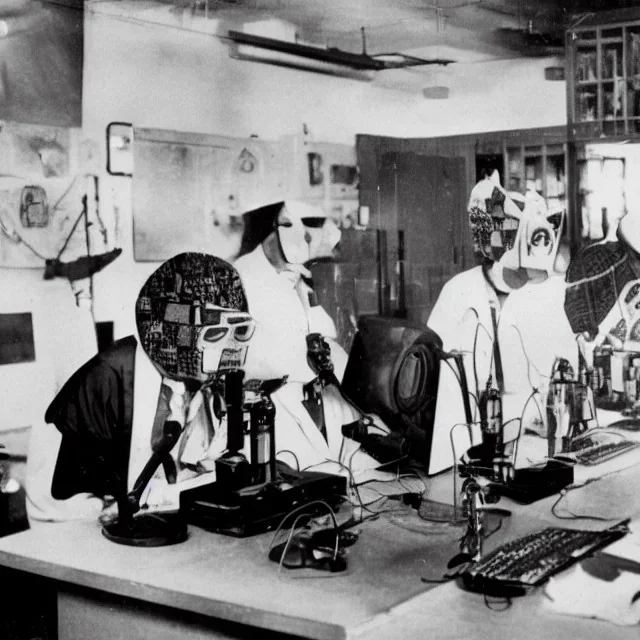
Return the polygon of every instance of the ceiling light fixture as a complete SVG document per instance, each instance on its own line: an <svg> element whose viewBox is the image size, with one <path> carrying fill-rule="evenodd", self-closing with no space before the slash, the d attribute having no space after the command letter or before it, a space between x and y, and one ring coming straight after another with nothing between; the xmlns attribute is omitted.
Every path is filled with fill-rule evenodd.
<svg viewBox="0 0 640 640"><path fill-rule="evenodd" d="M232 58L261 62L305 70L370 80L375 72L427 65L447 65L456 61L445 59L425 59L401 53L387 53L368 55L363 41L363 54L357 54L334 48L322 48L263 37L236 31L228 31L228 37L231 41L230 54Z"/></svg>

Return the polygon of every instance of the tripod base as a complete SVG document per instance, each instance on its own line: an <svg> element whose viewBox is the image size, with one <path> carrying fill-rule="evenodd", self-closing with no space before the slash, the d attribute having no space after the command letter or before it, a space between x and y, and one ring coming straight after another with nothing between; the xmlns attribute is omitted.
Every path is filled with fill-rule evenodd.
<svg viewBox="0 0 640 640"><path fill-rule="evenodd" d="M112 542L129 546L154 547L170 545L180 543L187 539L187 526L178 513L151 513L137 516L127 521L116 520L115 522L103 526L102 531L103 535Z"/></svg>

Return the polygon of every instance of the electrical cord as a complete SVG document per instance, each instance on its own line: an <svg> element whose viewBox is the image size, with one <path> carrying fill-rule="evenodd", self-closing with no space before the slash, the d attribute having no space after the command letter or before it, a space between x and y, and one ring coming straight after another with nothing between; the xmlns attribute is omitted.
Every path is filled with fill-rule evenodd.
<svg viewBox="0 0 640 640"><path fill-rule="evenodd" d="M300 465L299 460L297 456L293 451L286 449L280 449L276 454L276 459L281 454L289 454L295 459L296 465L296 470L300 471Z"/></svg>
<svg viewBox="0 0 640 640"><path fill-rule="evenodd" d="M493 597L493 599L485 593L483 596L485 606L490 610L494 612L502 612L506 611L511 608L512 604L512 600L510 597L502 598ZM491 605L495 603L500 603L503 605L502 608L497 608Z"/></svg>
<svg viewBox="0 0 640 640"><path fill-rule="evenodd" d="M313 514L307 513L301 513L315 505L325 506L332 519L336 536L334 551L334 560L336 559L339 550L338 527L335 513L329 504L322 500L315 500L294 509L285 515L278 525L268 549L268 554L273 549L275 542L286 521L296 514L300 514L294 521L287 542L288 546L292 537L292 533L295 529L295 527L301 518L306 517L311 518ZM287 546L284 547L281 559L281 563L284 558L287 550Z"/></svg>
<svg viewBox="0 0 640 640"><path fill-rule="evenodd" d="M306 471L321 466L328 463L336 464L341 468L347 471L348 477L348 491L352 491L358 501L359 505L362 510L367 510L367 509L363 502L358 489L358 485L355 483L355 479L351 470L348 466L341 462L332 460L328 458L326 458L321 462L309 465L302 470ZM356 452L360 449L358 448Z"/></svg>
<svg viewBox="0 0 640 640"><path fill-rule="evenodd" d="M516 332L518 336L522 351L527 363L527 376L529 384L532 388L536 388L536 387L531 380L531 368L535 369L539 377L545 379L550 379L550 376L541 373L538 367L533 363L528 354L525 348L524 341L522 334L519 328L515 324L511 324L508 328L513 328Z"/></svg>
<svg viewBox="0 0 640 640"><path fill-rule="evenodd" d="M515 440L514 449L512 456L512 465L515 470L516 467L517 457L519 445L523 430L524 417L526 412L527 407L532 398L539 392L535 386L525 402L519 419L520 421L519 427L518 434ZM510 422L517 419L513 419L508 422Z"/></svg>
<svg viewBox="0 0 640 640"><path fill-rule="evenodd" d="M569 515L561 515L557 510L562 500L570 493L576 490L597 482L603 479L605 477L619 472L617 471L611 471L611 472L603 475L597 478L590 479L579 485L576 485L560 490L557 499L551 507L550 511L553 516L561 520L587 520L607 522L620 519L618 516L614 517L606 517L588 514L576 514L570 511L565 506L565 509Z"/></svg>
<svg viewBox="0 0 640 640"><path fill-rule="evenodd" d="M475 389L477 395L479 395L479 382L477 370L476 354L477 352L477 342L480 325L480 320L478 311L473 307L469 307L463 315L462 320L470 310L474 313L476 320L476 326L474 334L473 349L473 359L472 361L474 377ZM483 326L485 331L491 340L491 337L487 329Z"/></svg>
<svg viewBox="0 0 640 640"><path fill-rule="evenodd" d="M448 359L442 359L448 365L452 372L455 377L461 392L463 392L461 379L459 373L455 369ZM479 410L479 401L477 395L472 392L471 390L467 390L468 395L474 400L477 409Z"/></svg>

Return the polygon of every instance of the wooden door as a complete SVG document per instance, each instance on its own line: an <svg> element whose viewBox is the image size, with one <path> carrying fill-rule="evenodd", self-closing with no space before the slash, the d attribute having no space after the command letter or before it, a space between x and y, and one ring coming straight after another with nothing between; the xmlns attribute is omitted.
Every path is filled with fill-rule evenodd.
<svg viewBox="0 0 640 640"><path fill-rule="evenodd" d="M428 156L410 152L390 152L382 155L378 180L382 222L389 232L391 284L395 315L405 316L410 321L425 324L444 283L465 268L463 257L464 234L468 234L466 222L466 163L463 157Z"/></svg>

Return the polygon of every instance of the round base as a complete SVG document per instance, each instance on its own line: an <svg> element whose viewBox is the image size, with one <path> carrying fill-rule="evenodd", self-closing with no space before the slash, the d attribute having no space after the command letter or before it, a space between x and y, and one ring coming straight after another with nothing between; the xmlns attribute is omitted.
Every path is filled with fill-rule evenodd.
<svg viewBox="0 0 640 640"><path fill-rule="evenodd" d="M127 523L123 523L118 520L102 527L102 532L105 537L115 543L132 546L149 547L165 546L180 543L187 539L187 526L178 513L152 513L137 516Z"/></svg>

